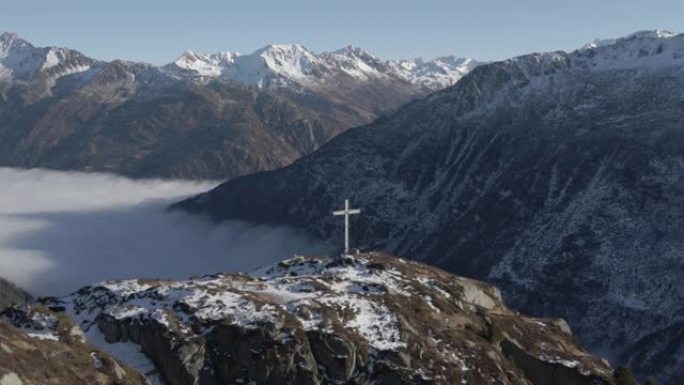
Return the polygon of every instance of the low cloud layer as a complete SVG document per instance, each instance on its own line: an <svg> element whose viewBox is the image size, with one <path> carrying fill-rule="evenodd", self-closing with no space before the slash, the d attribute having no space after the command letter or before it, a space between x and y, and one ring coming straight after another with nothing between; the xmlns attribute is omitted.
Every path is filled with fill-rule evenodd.
<svg viewBox="0 0 684 385"><path fill-rule="evenodd" d="M329 245L317 242L291 229L260 226L237 222L216 225L199 218L178 212L168 213L164 210L169 203L211 188L216 183L154 180L132 180L105 174L71 173L42 170L23 170L0 168L0 275L38 295L62 295L85 285L106 279L146 277L155 278L180 278L223 271L247 271L298 254L317 254L330 252Z"/></svg>

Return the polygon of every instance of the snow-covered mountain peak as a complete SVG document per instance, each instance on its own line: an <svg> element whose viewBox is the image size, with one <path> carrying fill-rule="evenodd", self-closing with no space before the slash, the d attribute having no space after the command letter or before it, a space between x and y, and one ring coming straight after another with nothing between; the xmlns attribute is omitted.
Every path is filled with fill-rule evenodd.
<svg viewBox="0 0 684 385"><path fill-rule="evenodd" d="M6 49L16 47L34 47L30 43L20 37L17 33L11 32L5 32L0 35L0 49Z"/></svg>
<svg viewBox="0 0 684 385"><path fill-rule="evenodd" d="M204 59L208 57L208 55L201 53L197 53L191 50L185 50L180 56L177 60L178 61L193 61L200 60Z"/></svg>
<svg viewBox="0 0 684 385"><path fill-rule="evenodd" d="M316 56L304 46L299 44L270 44L263 47L254 52L253 54L260 55L296 55L307 54L312 56Z"/></svg>
<svg viewBox="0 0 684 385"><path fill-rule="evenodd" d="M17 79L25 80L33 77L44 63L46 50L34 47L29 43L21 38L15 33L6 32L0 35L0 80Z"/></svg>
<svg viewBox="0 0 684 385"><path fill-rule="evenodd" d="M430 60L425 60L422 58L418 58L410 60L402 60L390 63L400 75L412 83L418 84L431 89L438 89L453 85L461 78L481 63L469 58L462 58L454 56L445 56Z"/></svg>
<svg viewBox="0 0 684 385"><path fill-rule="evenodd" d="M221 76L222 68L233 63L235 59L240 55L236 52L225 51L210 55L189 50L183 53L176 61L166 66L168 68L173 67L177 70L185 71L186 73L191 71L200 76L213 77Z"/></svg>
<svg viewBox="0 0 684 385"><path fill-rule="evenodd" d="M331 52L330 54L343 56L355 58L361 58L366 60L370 59L375 60L380 60L376 56L365 50L359 47L349 45L339 49Z"/></svg>
<svg viewBox="0 0 684 385"><path fill-rule="evenodd" d="M44 93L48 94L58 79L64 76L87 71L95 61L78 52L67 48L45 47L36 47L20 37L15 33L6 32L0 35L0 81L29 81L38 79L44 83Z"/></svg>
<svg viewBox="0 0 684 385"><path fill-rule="evenodd" d="M221 51L211 56L213 56L217 58L222 62L227 63L232 63L235 59L236 58L241 55L239 52L233 51Z"/></svg>
<svg viewBox="0 0 684 385"><path fill-rule="evenodd" d="M296 44L289 45L273 44L258 50L254 53L243 58L243 64L252 64L251 70L259 70L253 65L257 64L253 57L258 56L262 61L262 65L278 74L288 77L301 78L310 74L313 67L318 61L318 57L304 46Z"/></svg>

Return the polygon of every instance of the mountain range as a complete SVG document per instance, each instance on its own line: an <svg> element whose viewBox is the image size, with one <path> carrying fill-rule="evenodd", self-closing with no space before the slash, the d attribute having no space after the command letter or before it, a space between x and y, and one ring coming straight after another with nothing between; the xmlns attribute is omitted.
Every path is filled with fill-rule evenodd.
<svg viewBox="0 0 684 385"><path fill-rule="evenodd" d="M162 66L119 60L101 62L69 48L36 47L11 32L0 36L0 166L19 167L41 167L70 170L105 171L136 177L170 177L192 179L227 179L252 172L284 166L315 149L349 127L368 123L410 101L452 84L479 63L472 60L446 57L430 60L382 60L361 49L351 47L318 55L299 45L270 45L248 55L226 52L210 55L186 52L175 62Z"/></svg>
<svg viewBox="0 0 684 385"><path fill-rule="evenodd" d="M215 220L240 219L260 223L291 225L321 239L340 240L341 221L331 215L347 198L364 211L352 223L352 237L361 248L381 249L439 266L451 271L498 284L511 306L535 315L566 318L582 343L620 363L631 365L642 378L654 373L663 384L676 385L684 376L684 290L681 283L684 278L684 167L684 36L662 31L646 31L610 41L599 41L572 52L535 53L476 67L454 85L413 102L371 124L352 128L288 167L237 178L174 207L209 216Z"/></svg>

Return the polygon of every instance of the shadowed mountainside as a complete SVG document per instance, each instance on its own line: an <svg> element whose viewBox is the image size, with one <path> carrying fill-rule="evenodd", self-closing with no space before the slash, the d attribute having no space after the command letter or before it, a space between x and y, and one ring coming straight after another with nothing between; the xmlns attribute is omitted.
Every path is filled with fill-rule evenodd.
<svg viewBox="0 0 684 385"><path fill-rule="evenodd" d="M577 51L528 55L476 68L454 86L403 107L396 114L345 132L317 151L286 168L238 178L176 206L220 220L233 219L295 226L323 239L336 239L340 234L339 220L330 215L347 197L364 211L353 223L353 238L363 247L379 248L440 266L451 271L497 283L513 306L535 315L565 317L583 342L597 350L612 353L616 362L635 362L640 376L663 373L661 384L676 384L684 376L682 355L664 346L649 345L645 337L683 321L684 237L684 151L679 144L684 142L684 36L654 31L638 33L601 46L589 46ZM666 371L654 360L638 360L652 348L674 363Z"/></svg>

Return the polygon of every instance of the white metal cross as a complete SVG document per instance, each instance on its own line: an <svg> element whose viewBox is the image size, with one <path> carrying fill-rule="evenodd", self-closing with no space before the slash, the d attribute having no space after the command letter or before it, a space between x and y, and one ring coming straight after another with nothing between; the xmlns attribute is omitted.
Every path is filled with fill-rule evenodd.
<svg viewBox="0 0 684 385"><path fill-rule="evenodd" d="M349 201L347 198L345 201L345 206L344 210L336 211L332 212L334 216L345 216L345 254L349 252L349 216L355 214L360 214L361 210L359 209L349 209Z"/></svg>

